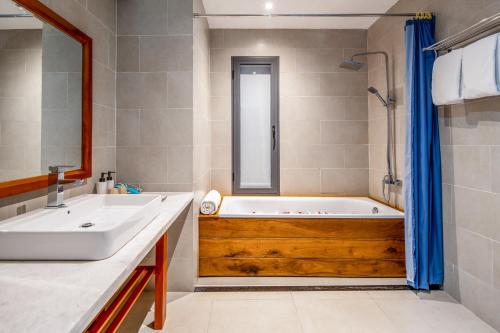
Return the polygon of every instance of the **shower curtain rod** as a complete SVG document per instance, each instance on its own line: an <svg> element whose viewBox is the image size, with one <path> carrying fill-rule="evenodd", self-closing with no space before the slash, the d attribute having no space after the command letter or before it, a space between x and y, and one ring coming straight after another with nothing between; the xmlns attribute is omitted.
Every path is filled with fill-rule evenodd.
<svg viewBox="0 0 500 333"><path fill-rule="evenodd" d="M423 12L421 13L345 13L323 14L271 14L273 13L267 14L199 14L197 13L193 14L194 18L226 17L342 17L346 18L351 17L408 17L427 18L432 13Z"/></svg>
<svg viewBox="0 0 500 333"><path fill-rule="evenodd" d="M0 14L0 18L12 18L33 17L33 15L32 14L24 13L21 13L17 14Z"/></svg>
<svg viewBox="0 0 500 333"><path fill-rule="evenodd" d="M427 51L437 51L435 52L451 50L456 47L461 46L473 42L497 32L500 32L500 12L490 17L486 18L471 26L456 34L446 38L422 50Z"/></svg>

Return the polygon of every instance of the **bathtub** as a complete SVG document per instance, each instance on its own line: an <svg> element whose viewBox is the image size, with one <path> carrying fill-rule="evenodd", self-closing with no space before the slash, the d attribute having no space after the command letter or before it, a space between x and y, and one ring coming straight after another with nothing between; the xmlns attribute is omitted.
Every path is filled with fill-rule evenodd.
<svg viewBox="0 0 500 333"><path fill-rule="evenodd" d="M403 278L405 274L404 221L403 213L371 199L362 197L286 197L258 196L229 196L224 198L217 214L200 216L198 220L199 224L199 277L248 277L255 276L278 277L351 277L374 278Z"/></svg>
<svg viewBox="0 0 500 333"><path fill-rule="evenodd" d="M219 217L258 218L355 218L385 219L404 218L404 213L369 198L363 197L298 197L256 196L230 196L224 197L218 213Z"/></svg>

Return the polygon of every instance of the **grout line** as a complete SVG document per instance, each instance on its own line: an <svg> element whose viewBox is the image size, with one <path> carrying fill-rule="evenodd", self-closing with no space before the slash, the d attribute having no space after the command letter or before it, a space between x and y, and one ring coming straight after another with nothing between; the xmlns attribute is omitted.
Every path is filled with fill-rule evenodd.
<svg viewBox="0 0 500 333"><path fill-rule="evenodd" d="M206 330L207 333L209 332L211 324L212 324L212 319L213 313L214 301L215 301L211 296L210 301L210 306L209 315L209 319Z"/></svg>
<svg viewBox="0 0 500 333"><path fill-rule="evenodd" d="M300 328L301 332L305 333L304 325L300 316L296 302L296 300L293 292L290 292L291 300L293 306L298 320L300 324Z"/></svg>

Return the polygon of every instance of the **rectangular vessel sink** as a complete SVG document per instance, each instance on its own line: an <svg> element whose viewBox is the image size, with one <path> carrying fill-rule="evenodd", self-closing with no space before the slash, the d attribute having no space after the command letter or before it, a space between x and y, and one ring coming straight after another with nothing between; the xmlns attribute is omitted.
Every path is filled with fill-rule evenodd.
<svg viewBox="0 0 500 333"><path fill-rule="evenodd" d="M27 214L4 221L0 226L0 260L100 260L110 257L128 242L159 214L161 206L161 196L156 194L142 194L140 195L88 195L68 202L66 208L52 209L40 209Z"/></svg>

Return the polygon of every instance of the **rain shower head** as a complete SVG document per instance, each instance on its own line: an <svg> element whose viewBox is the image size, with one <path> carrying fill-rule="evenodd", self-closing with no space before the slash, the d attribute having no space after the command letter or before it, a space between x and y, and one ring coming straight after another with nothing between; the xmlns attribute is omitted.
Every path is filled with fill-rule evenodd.
<svg viewBox="0 0 500 333"><path fill-rule="evenodd" d="M351 58L352 59L344 60L339 66L340 68L349 69L347 70L359 71L363 66L364 64L365 63L354 60Z"/></svg>
<svg viewBox="0 0 500 333"><path fill-rule="evenodd" d="M368 92L376 96L386 108L388 105L387 101L383 98L375 87L372 86L368 88Z"/></svg>

